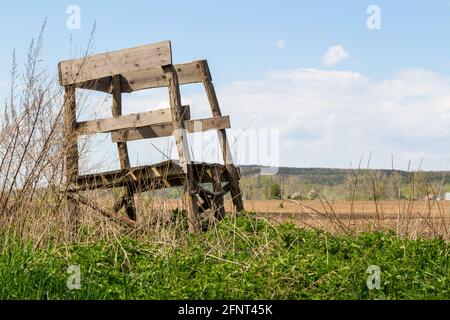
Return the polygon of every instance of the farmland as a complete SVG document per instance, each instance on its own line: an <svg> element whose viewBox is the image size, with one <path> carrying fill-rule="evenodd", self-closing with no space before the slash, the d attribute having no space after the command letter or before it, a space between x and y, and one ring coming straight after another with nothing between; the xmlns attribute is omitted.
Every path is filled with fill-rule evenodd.
<svg viewBox="0 0 450 320"><path fill-rule="evenodd" d="M359 232L366 231L393 231L413 238L441 236L447 239L450 223L450 201L416 201L404 200L366 201L343 201L311 200L299 201L289 200L248 200L244 202L246 210L254 213L272 223L279 223L288 222L304 228L323 230L336 233L351 231ZM154 206L170 209L174 209L181 203L177 201L165 200L160 202L156 200ZM226 212L232 212L232 201L225 201Z"/></svg>

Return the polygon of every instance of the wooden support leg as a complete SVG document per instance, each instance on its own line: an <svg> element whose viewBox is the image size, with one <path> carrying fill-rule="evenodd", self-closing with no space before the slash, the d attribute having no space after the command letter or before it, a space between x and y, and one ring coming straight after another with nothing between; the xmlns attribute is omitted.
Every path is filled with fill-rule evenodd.
<svg viewBox="0 0 450 320"><path fill-rule="evenodd" d="M212 178L213 183L213 189L214 193L217 193L221 195L215 195L212 200L212 211L214 216L217 220L221 220L225 217L224 196L224 192L219 174L216 169L214 171L210 173Z"/></svg>
<svg viewBox="0 0 450 320"><path fill-rule="evenodd" d="M74 182L75 182L78 176L78 152L77 143L76 120L76 106L75 85L65 86L64 105L64 132L65 146L64 150L65 154L65 170L66 182L69 187ZM68 218L69 228L69 236L71 241L75 241L78 239L79 223L79 203L68 194L66 197L66 210Z"/></svg>
<svg viewBox="0 0 450 320"><path fill-rule="evenodd" d="M208 195L204 192L200 191L199 194L199 196L203 202L198 207L198 209L199 213L203 213L206 211L211 209L212 205L212 199L210 199Z"/></svg>
<svg viewBox="0 0 450 320"><path fill-rule="evenodd" d="M120 75L116 75L112 77L112 94L113 98L112 103L112 113L114 117L121 116L122 114L122 109L121 86ZM126 186L125 202L124 200L123 204L125 205L125 209L128 216L131 220L136 221L136 212L134 198L134 191L132 186ZM118 148L120 165L122 169L131 168L130 163L128 151L126 142L118 142L117 145Z"/></svg>
<svg viewBox="0 0 450 320"><path fill-rule="evenodd" d="M244 207L241 193L239 183L240 178L237 170L233 163L232 155L229 146L225 129L218 130L218 137L225 165L227 169L229 177L229 186L233 204L237 212L243 211ZM212 81L208 65L206 61L200 61L200 67L203 79L203 83L206 91L211 108L214 117L218 117L222 116L221 110L219 104Z"/></svg>
<svg viewBox="0 0 450 320"><path fill-rule="evenodd" d="M180 93L177 73L173 65L168 65L163 67L166 78L168 84L170 100L170 104L175 131L172 133L175 137L178 153L179 153L180 165L183 169L186 175L186 180L184 189L185 195L185 201L187 208L188 227L190 232L197 232L201 230L201 224L198 212L198 200L195 194L196 188L196 184L193 175L186 133L184 125L184 119L182 115L181 102L181 97Z"/></svg>

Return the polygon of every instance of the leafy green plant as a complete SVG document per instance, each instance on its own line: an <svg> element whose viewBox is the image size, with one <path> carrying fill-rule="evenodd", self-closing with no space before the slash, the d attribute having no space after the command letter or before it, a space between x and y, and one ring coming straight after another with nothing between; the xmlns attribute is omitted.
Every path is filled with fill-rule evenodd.
<svg viewBox="0 0 450 320"><path fill-rule="evenodd" d="M323 232L300 229L291 224L273 226L253 214L244 214L239 217L228 217L204 234L193 236L184 235L186 240L178 245L151 241L144 243L123 237L114 242L103 241L89 244L77 244L34 250L30 243L11 242L0 258L0 298L7 299L274 299L450 299L449 247L444 240L403 240L393 233L368 233L357 235L333 235ZM81 276L81 289L72 291L66 288L67 266L80 264ZM381 271L381 289L369 290L366 285L368 275L366 271L369 265L378 265Z"/></svg>

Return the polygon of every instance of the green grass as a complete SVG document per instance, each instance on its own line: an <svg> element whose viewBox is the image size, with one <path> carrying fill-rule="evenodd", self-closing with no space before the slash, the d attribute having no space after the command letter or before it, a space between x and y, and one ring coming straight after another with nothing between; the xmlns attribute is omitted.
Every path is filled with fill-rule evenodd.
<svg viewBox="0 0 450 320"><path fill-rule="evenodd" d="M0 299L450 299L449 245L441 240L402 240L393 234L373 233L345 236L334 236L324 233L299 229L290 224L274 227L249 215L234 221L230 218L225 219L215 228L204 234L189 237L181 244L146 242L123 238L113 242L100 242L93 244L75 244L67 246L54 246L44 249L33 250L31 245L18 242L8 245L0 257ZM81 266L81 289L71 291L66 288L67 269L70 264ZM367 275L366 270L372 264L381 268L381 289L368 290L366 285Z"/></svg>

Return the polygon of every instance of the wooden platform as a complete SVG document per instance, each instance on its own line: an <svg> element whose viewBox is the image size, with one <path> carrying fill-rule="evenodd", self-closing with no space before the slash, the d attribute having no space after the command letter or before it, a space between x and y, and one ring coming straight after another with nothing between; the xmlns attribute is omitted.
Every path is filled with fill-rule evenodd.
<svg viewBox="0 0 450 320"><path fill-rule="evenodd" d="M186 175L177 160L169 160L159 163L150 165L93 174L81 175L77 178L75 185L70 188L70 191L78 191L115 188L119 187L130 186L137 192L142 192L154 189L168 188L170 187L183 186L186 178ZM221 182L229 182L229 175L226 166L214 163L195 162L190 164L195 179L200 183L214 183L214 174L219 178Z"/></svg>

